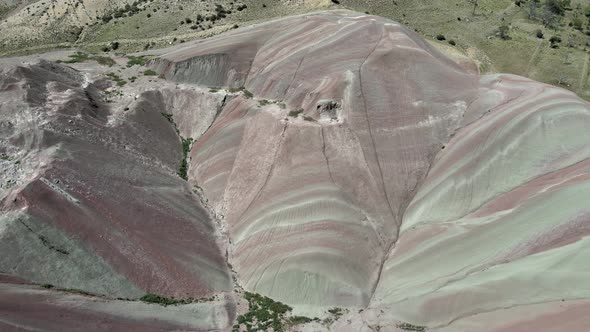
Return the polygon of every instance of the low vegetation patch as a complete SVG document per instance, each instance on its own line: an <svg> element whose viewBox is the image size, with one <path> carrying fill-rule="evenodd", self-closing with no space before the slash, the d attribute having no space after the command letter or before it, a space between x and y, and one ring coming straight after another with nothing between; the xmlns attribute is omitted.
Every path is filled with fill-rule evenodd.
<svg viewBox="0 0 590 332"><path fill-rule="evenodd" d="M295 110L291 110L288 114L288 116L296 118L297 117L303 112L303 109L299 109Z"/></svg>
<svg viewBox="0 0 590 332"><path fill-rule="evenodd" d="M301 316L297 316L287 317L287 314L292 311L292 307L277 301L275 301L268 297L258 294L249 292L245 292L244 297L249 302L249 311L237 318L237 322L233 327L232 331L237 332L244 328L248 331L266 331L271 328L275 332L280 332L285 331L285 327L289 325L296 325L310 322L312 319Z"/></svg>
<svg viewBox="0 0 590 332"><path fill-rule="evenodd" d="M187 180L188 180L188 174L187 176L188 169L188 165L187 158L192 146L193 140L192 138L186 138L186 139L181 136L183 152L183 158L181 162L178 174L182 179Z"/></svg>
<svg viewBox="0 0 590 332"><path fill-rule="evenodd" d="M406 331L411 331L422 332L426 331L426 327L424 326L415 325L408 323L401 323L396 326L399 328Z"/></svg>
<svg viewBox="0 0 590 332"><path fill-rule="evenodd" d="M332 308L327 311L332 315L322 320L323 325L329 325L340 318L344 313L348 311L349 310L337 307Z"/></svg>
<svg viewBox="0 0 590 332"><path fill-rule="evenodd" d="M40 287L47 289L52 289L58 291L88 296L96 296L98 295L83 290L72 288L63 288L55 287L54 285L46 283L47 284L41 284Z"/></svg>
<svg viewBox="0 0 590 332"><path fill-rule="evenodd" d="M112 72L108 72L110 73L106 73L106 76L110 78L113 82L115 82L117 86L123 86L128 82L116 74Z"/></svg>
<svg viewBox="0 0 590 332"><path fill-rule="evenodd" d="M148 69L143 72L144 76L157 76L158 74L154 70Z"/></svg>
<svg viewBox="0 0 590 332"><path fill-rule="evenodd" d="M85 53L81 52L77 52L68 56L71 59L63 61L65 63L69 63L69 64L73 63L77 63L87 61L90 59L89 55Z"/></svg>
<svg viewBox="0 0 590 332"><path fill-rule="evenodd" d="M128 67L128 68L136 65L140 66L144 66L147 60L145 57L146 56L128 56L128 61L126 66Z"/></svg>
<svg viewBox="0 0 590 332"><path fill-rule="evenodd" d="M180 138L182 143L182 149L183 157L180 164L178 174L183 180L188 180L188 163L187 159L193 144L194 140L191 138L184 138L181 136L177 126L173 118L173 115L169 113L163 113L162 111L161 115L168 120L173 127Z"/></svg>
<svg viewBox="0 0 590 332"><path fill-rule="evenodd" d="M115 89L104 90L102 97L103 95L103 101L107 103L109 103L113 102L113 98L116 97L120 97L123 95L122 91Z"/></svg>
<svg viewBox="0 0 590 332"><path fill-rule="evenodd" d="M60 61L58 62L69 63L67 64L78 63L93 60L102 65L108 66L110 67L116 64L116 63L112 58L104 56L89 55L89 54L82 52L77 52L70 55L68 60Z"/></svg>
<svg viewBox="0 0 590 332"><path fill-rule="evenodd" d="M179 299L169 298L155 294L149 293L138 299L143 302L158 304L163 306L176 305L181 305L185 304L196 303L209 302L214 300L215 298L214 296L207 298L198 299L192 298Z"/></svg>
<svg viewBox="0 0 590 332"><path fill-rule="evenodd" d="M313 321L315 320L308 317L302 316L293 316L289 318L288 321L290 325L296 325L305 324Z"/></svg>
<svg viewBox="0 0 590 332"><path fill-rule="evenodd" d="M111 67L114 65L116 65L116 63L112 58L104 56L97 56L93 57L93 59L102 65Z"/></svg>
<svg viewBox="0 0 590 332"><path fill-rule="evenodd" d="M246 89L244 87L242 91L244 95L247 98L252 98L253 96L253 94L249 91Z"/></svg>
<svg viewBox="0 0 590 332"><path fill-rule="evenodd" d="M235 88L229 88L228 92L229 91L231 93L235 93L242 92L246 98L252 98L253 96L254 95L243 86ZM268 100L267 101L268 103Z"/></svg>
<svg viewBox="0 0 590 332"><path fill-rule="evenodd" d="M166 113L162 112L161 115L169 121L175 128L178 133L178 129L177 129L173 119L173 115L169 113Z"/></svg>

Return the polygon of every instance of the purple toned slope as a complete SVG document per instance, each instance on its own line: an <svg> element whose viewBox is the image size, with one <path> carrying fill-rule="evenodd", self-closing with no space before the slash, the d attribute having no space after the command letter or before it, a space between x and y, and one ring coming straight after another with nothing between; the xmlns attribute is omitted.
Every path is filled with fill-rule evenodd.
<svg viewBox="0 0 590 332"><path fill-rule="evenodd" d="M2 208L5 212L0 250L5 253L0 260L1 271L41 283L48 283L65 288L74 288L115 297L137 297L149 292L178 297L203 297L232 287L224 256L216 242L217 234L210 216L183 180L175 174L181 155L180 141L173 128L152 104L138 103L125 116L125 121L115 124L110 123L107 105L102 104L99 90L85 82L82 74L68 68L43 62L37 65L13 68L3 73L2 100L15 99L14 103L4 103L0 113L5 124L3 148L8 158L4 160L4 169L17 174L18 183L5 192Z"/></svg>
<svg viewBox="0 0 590 332"><path fill-rule="evenodd" d="M23 331L143 331L147 332L164 331L203 331L220 330L229 325L231 318L225 315L227 303L223 301L218 301L163 308L159 305L128 301L115 301L99 298L56 291L45 290L34 286L10 283L0 283L0 330L4 332Z"/></svg>

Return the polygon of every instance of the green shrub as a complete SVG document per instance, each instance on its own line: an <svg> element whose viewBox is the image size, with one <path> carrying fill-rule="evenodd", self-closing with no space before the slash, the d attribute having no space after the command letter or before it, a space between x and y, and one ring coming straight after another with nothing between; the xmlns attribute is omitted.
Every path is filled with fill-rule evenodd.
<svg viewBox="0 0 590 332"><path fill-rule="evenodd" d="M143 71L144 76L154 76L158 75L157 72L154 71L150 69Z"/></svg>
<svg viewBox="0 0 590 332"><path fill-rule="evenodd" d="M146 60L144 56L129 56L128 58L127 67L131 67L135 65L144 66L146 62Z"/></svg>
<svg viewBox="0 0 590 332"><path fill-rule="evenodd" d="M242 90L246 98L252 98L253 96L253 94L249 91L247 89L243 88L243 90Z"/></svg>
<svg viewBox="0 0 590 332"><path fill-rule="evenodd" d="M174 125L173 116L174 115L167 113L163 113L162 111L161 115L165 118L172 124Z"/></svg>
<svg viewBox="0 0 590 332"><path fill-rule="evenodd" d="M300 113L301 114L304 110L302 109L299 109L295 110L291 110L288 114L288 116L293 117L298 117Z"/></svg>
<svg viewBox="0 0 590 332"><path fill-rule="evenodd" d="M76 53L69 55L70 59L62 62L66 63L76 63L83 62L89 60L89 55L85 53L81 52L76 52Z"/></svg>
<svg viewBox="0 0 590 332"><path fill-rule="evenodd" d="M556 35L554 36L552 36L549 40L551 49L552 48L559 48L559 43L563 42L562 41L561 37Z"/></svg>
<svg viewBox="0 0 590 332"><path fill-rule="evenodd" d="M188 138L186 139L181 137L182 143L183 154L183 158L180 165L178 174L182 179L187 180L188 180L188 165L187 158L192 146L193 140L192 138Z"/></svg>
<svg viewBox="0 0 590 332"><path fill-rule="evenodd" d="M152 303L159 304L165 306L177 304L181 303L181 301L179 301L161 296L160 295L152 294L151 293L143 296L139 299L140 301L148 303Z"/></svg>
<svg viewBox="0 0 590 332"><path fill-rule="evenodd" d="M284 331L284 324L294 324L291 319L295 319L293 322L308 322L308 318L304 317L293 317L288 320L285 316L288 312L293 311L291 307L280 302L275 301L268 297L256 293L244 292L244 298L249 302L249 311L237 318L237 324L233 326L233 331L239 331L241 326L245 326L248 331L265 331L271 328L276 332Z"/></svg>
<svg viewBox="0 0 590 332"><path fill-rule="evenodd" d="M398 324L397 327L403 330L407 331L411 331L422 332L426 331L426 327L424 326L415 325L408 323L400 323L402 324Z"/></svg>
<svg viewBox="0 0 590 332"><path fill-rule="evenodd" d="M296 325L308 323L314 320L311 320L313 319L303 316L293 316L289 318L289 323L292 325Z"/></svg>

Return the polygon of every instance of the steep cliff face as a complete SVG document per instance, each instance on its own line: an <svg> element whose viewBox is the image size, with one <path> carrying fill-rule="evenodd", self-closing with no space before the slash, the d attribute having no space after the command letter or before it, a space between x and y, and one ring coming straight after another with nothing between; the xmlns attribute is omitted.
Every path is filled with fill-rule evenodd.
<svg viewBox="0 0 590 332"><path fill-rule="evenodd" d="M232 325L241 288L290 304L297 313L323 317L331 307L349 308L341 319L310 329L357 330L412 328L450 331L499 331L540 326L550 331L555 318L566 319L572 328L589 323L578 313L588 307L589 291L584 287L589 247L585 239L590 227L589 195L590 115L588 104L569 92L511 75L479 76L466 61L454 62L412 32L390 20L346 11L335 11L287 18L237 30L215 38L160 51L150 64L167 82L147 91L140 82L127 88L136 94L125 106L100 103L100 89L79 71L46 62L2 69L2 90L3 148L21 162L3 159L4 177L16 180L14 187L5 188L0 247L10 255L0 258L0 271L36 282L86 289L113 297L134 297L149 291L176 297L201 297L218 294L218 302L205 307L212 312L208 320L182 321L193 328L225 329ZM187 150L187 183L176 176L187 137L196 140ZM134 304L105 302L105 308L121 306L132 312L121 320L144 315L147 309ZM49 262L34 255L40 251L52 257Z"/></svg>

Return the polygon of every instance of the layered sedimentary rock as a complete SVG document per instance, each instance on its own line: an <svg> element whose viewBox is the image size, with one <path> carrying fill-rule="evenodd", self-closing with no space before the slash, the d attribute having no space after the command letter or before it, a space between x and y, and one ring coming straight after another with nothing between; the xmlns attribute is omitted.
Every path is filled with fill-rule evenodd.
<svg viewBox="0 0 590 332"><path fill-rule="evenodd" d="M233 246L233 264L246 287L288 302L324 306L335 305L366 306L379 278L381 265L397 236L403 211L430 167L431 161L458 126L468 103L475 97L477 78L444 56L413 33L396 23L367 16L316 15L308 17L297 17L245 30L165 54L153 64L165 77L173 80L210 85L243 85L258 98L284 102L284 109L277 105L259 106L257 101L239 97L229 102L211 128L196 144L192 152L191 181L200 185L214 205L225 216ZM287 113L302 109L302 117L290 117ZM218 66L221 57L225 65Z"/></svg>
<svg viewBox="0 0 590 332"><path fill-rule="evenodd" d="M590 294L584 283L589 272L587 235L590 229L590 174L590 109L587 103L566 91L511 75L480 76L469 62L452 60L412 32L392 21L351 12L337 11L292 17L241 29L217 37L160 51L150 64L164 79L177 83L150 92L137 86L138 95L123 113L92 102L93 90L78 72L46 63L4 71L3 100L21 100L3 108L4 134L15 150L29 151L28 173L18 177L18 185L6 191L1 246L8 255L0 260L4 272L37 282L47 282L61 264L72 270L68 281L110 296L123 292L132 297L147 291L179 296L202 296L231 290L226 254L240 287L287 303L301 313L320 316L331 307L347 307L351 311L330 327L335 330L395 330L404 323L444 331L560 330L550 322L567 318L570 328L589 325L585 312ZM181 155L179 137L159 112L172 114L180 136L196 139L189 154L188 185L174 175ZM16 263L39 249L61 259L57 265L40 260L33 267ZM17 122L22 139L12 138L8 119L18 112L28 115ZM51 73L27 88L26 71ZM228 300L225 325L231 325L233 307ZM92 265L96 272L81 276L82 264ZM67 250L69 261L58 255L60 250ZM32 244L35 236L51 241ZM62 84L70 88L46 88Z"/></svg>
<svg viewBox="0 0 590 332"><path fill-rule="evenodd" d="M200 297L231 289L231 282L223 253L217 244L217 233L208 212L202 207L199 200L175 173L182 153L178 137L173 128L161 115L159 106L139 100L126 114L123 121L110 121L110 111L95 86L85 81L83 74L63 66L42 62L28 67L15 67L3 72L0 115L2 119L4 188L0 265L3 272L16 275L38 283L50 283L56 286L81 289L94 293L117 297L137 297L149 292L173 296Z"/></svg>

